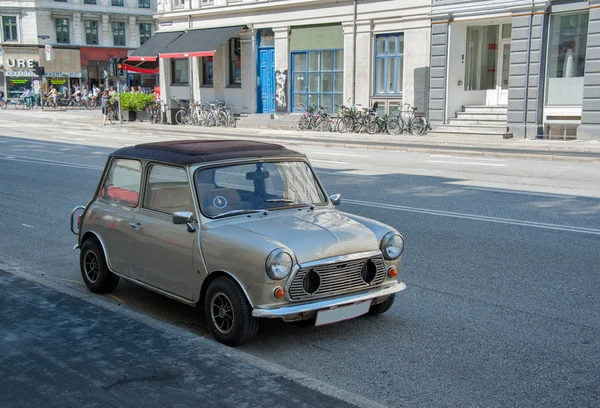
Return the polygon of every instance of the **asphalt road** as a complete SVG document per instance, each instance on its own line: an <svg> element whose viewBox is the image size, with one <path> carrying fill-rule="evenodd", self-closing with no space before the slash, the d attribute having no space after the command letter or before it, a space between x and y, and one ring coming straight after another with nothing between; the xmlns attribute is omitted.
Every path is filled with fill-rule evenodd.
<svg viewBox="0 0 600 408"><path fill-rule="evenodd" d="M564 406L591 407L600 405L600 164L587 162L558 162L501 158L497 159L353 149L294 146L307 153L330 194L342 193L342 210L384 221L404 233L407 243L401 277L408 286L388 313L377 318L363 318L319 328L265 321L255 342L241 349L247 352L389 406ZM85 292L79 273L77 251L71 250L76 238L68 231L68 215L74 206L87 203L95 188L108 152L124 145L174 137L121 133L118 128L71 127L4 117L0 129L0 263ZM204 323L193 309L124 282L106 300L205 335Z"/></svg>

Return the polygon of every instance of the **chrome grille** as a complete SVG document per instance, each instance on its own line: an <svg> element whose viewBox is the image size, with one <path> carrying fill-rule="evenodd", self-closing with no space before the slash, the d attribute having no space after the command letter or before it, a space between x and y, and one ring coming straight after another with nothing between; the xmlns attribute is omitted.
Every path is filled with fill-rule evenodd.
<svg viewBox="0 0 600 408"><path fill-rule="evenodd" d="M302 300L318 298L365 289L380 284L384 281L386 274L386 270L385 265L380 255L374 257L315 266L311 268L301 269L295 275L288 291L289 296L291 300ZM311 271L316 272L320 277L320 287L312 294L307 293L304 289L303 285L304 277ZM375 264L377 271L374 280L369 284L364 281L361 276L362 267L370 260Z"/></svg>

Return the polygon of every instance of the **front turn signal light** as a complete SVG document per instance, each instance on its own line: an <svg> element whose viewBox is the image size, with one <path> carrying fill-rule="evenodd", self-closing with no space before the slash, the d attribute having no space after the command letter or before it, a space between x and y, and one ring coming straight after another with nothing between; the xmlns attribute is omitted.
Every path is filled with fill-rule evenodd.
<svg viewBox="0 0 600 408"><path fill-rule="evenodd" d="M278 299L284 298L285 294L284 290L280 287L277 287L274 292L274 296Z"/></svg>
<svg viewBox="0 0 600 408"><path fill-rule="evenodd" d="M388 269L388 277L393 278L397 276L397 272L396 268L392 267Z"/></svg>

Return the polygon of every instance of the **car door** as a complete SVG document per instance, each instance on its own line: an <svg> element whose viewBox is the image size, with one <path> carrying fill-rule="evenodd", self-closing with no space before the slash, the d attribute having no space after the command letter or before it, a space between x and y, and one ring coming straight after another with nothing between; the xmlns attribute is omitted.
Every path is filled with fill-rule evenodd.
<svg viewBox="0 0 600 408"><path fill-rule="evenodd" d="M194 299L193 289L199 277L194 268L194 254L197 250L197 230L191 233L186 225L175 225L172 220L172 213L184 211L195 213L192 194L185 168L150 163L147 173L144 195L141 206L131 224L130 250L132 273L134 278L153 287L187 299Z"/></svg>
<svg viewBox="0 0 600 408"><path fill-rule="evenodd" d="M126 276L130 276L130 265L129 238L131 234L130 222L134 219L139 205L139 197L142 175L142 165L140 161L127 159L114 159L110 164L97 198L89 210L88 221L88 228L98 234L104 246L108 263L113 271Z"/></svg>

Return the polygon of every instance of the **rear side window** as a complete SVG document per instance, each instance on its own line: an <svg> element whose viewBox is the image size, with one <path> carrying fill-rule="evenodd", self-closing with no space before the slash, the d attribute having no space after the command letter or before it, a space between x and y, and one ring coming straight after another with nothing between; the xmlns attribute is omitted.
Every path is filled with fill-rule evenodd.
<svg viewBox="0 0 600 408"><path fill-rule="evenodd" d="M187 175L185 169L161 165L151 165L149 173L145 193L143 207L147 209L170 214L177 212L194 212L193 200Z"/></svg>
<svg viewBox="0 0 600 408"><path fill-rule="evenodd" d="M101 197L108 200L117 202L134 207L138 205L141 180L141 176L142 170L140 162L134 160L118 159L112 162L101 190Z"/></svg>

